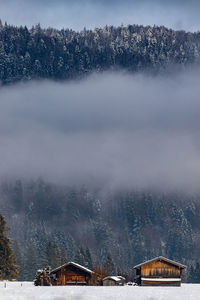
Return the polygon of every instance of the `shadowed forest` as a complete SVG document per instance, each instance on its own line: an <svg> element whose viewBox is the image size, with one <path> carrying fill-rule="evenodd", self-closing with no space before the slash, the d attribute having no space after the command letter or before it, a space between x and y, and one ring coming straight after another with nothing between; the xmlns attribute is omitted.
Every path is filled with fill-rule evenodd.
<svg viewBox="0 0 200 300"><path fill-rule="evenodd" d="M99 190L89 190L84 186L80 189L54 185L40 180L28 182L17 181L13 183L1 185L1 211L6 218L11 229L10 235L14 240L14 250L21 268L20 275L20 280L32 280L37 269L50 265L54 267L71 260L91 268L98 265L103 267L109 259L110 274L121 273L132 279L133 266L142 261L159 255L163 255L183 262L189 266L195 265L199 258L198 253L200 238L200 227L199 223L200 211L200 200L198 196L186 196L182 194L136 191L123 191L103 192ZM190 266L184 280L194 280L191 274Z"/></svg>

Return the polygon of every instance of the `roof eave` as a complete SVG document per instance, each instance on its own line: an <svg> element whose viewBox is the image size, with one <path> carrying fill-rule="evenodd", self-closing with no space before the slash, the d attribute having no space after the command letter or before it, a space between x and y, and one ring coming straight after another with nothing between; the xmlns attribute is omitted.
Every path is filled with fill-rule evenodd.
<svg viewBox="0 0 200 300"><path fill-rule="evenodd" d="M93 271L86 268L85 267L73 262L70 262L66 263L61 266L54 269L49 273L52 274L69 265L72 265L82 270L83 271L84 271L89 274L94 274L94 273Z"/></svg>
<svg viewBox="0 0 200 300"><path fill-rule="evenodd" d="M188 268L184 265L179 263L166 258L162 256L160 256L155 258L142 263L135 266L134 267L133 269L136 269L141 267L154 261L161 260L163 260L174 265L176 265L176 266L181 268L182 269Z"/></svg>

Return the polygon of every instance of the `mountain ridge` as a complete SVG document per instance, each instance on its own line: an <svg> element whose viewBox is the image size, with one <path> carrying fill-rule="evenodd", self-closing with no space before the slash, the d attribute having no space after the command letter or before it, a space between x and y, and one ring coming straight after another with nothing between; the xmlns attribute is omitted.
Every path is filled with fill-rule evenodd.
<svg viewBox="0 0 200 300"><path fill-rule="evenodd" d="M50 28L42 29L39 24L33 28L11 26L6 24L0 26L0 81L4 84L11 83L23 80L40 79L46 79L63 80L79 78L84 76L93 72L99 72L111 69L123 69L130 72L146 71L152 73L169 69L174 66L180 68L184 68L189 65L199 64L200 50L200 32L194 33L169 29L163 26L147 26L133 25L116 27L112 26L106 26L103 28L96 28L93 30L85 30L78 32L68 29L58 30Z"/></svg>

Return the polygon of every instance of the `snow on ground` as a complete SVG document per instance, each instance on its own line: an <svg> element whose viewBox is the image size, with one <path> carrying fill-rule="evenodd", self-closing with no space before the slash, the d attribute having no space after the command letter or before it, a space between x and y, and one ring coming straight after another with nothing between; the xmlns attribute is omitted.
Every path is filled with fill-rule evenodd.
<svg viewBox="0 0 200 300"><path fill-rule="evenodd" d="M0 300L200 300L200 284L184 284L180 287L141 287L133 286L111 287L72 287L68 286L62 287L34 287L32 283L28 282L0 282Z"/></svg>

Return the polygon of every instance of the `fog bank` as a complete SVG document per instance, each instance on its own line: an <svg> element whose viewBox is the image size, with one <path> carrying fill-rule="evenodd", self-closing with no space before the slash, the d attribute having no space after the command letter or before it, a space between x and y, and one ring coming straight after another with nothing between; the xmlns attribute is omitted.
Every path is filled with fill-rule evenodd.
<svg viewBox="0 0 200 300"><path fill-rule="evenodd" d="M57 183L72 184L104 185L108 187L127 188L131 187L140 188L178 189L199 190L200 166L200 95L199 71L189 72L183 74L175 74L171 77L157 77L151 78L143 75L131 76L120 73L105 73L98 75L93 75L86 80L68 83L57 83L49 81L33 82L0 88L0 179L21 177L28 179L40 177Z"/></svg>

